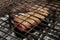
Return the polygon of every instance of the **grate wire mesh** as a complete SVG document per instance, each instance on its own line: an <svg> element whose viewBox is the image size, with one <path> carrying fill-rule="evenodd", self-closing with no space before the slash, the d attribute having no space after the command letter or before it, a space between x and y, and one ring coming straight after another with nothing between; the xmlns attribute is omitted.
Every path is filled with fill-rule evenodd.
<svg viewBox="0 0 60 40"><path fill-rule="evenodd" d="M50 8L48 9L52 12L49 13L52 14L48 17L46 17L46 19L41 22L43 23L41 23L35 28L36 27L32 28L31 29L31 30L26 33L30 34L28 36L24 35L23 34L18 32L19 30L16 29L14 30L13 24L9 23L11 22L11 19L9 15L5 15L5 16L0 18L0 40L25 40L23 39L28 40L60 40L60 20L59 22L60 18L59 20L60 16L60 3L55 2L51 3L50 4L48 3L46 3L44 7L44 4L38 5L41 6L43 8ZM18 34L22 36L23 37L18 37L17 38ZM36 31L33 33L29 32L31 31ZM46 24L44 23L48 23L48 25ZM21 38L24 37L26 38ZM53 16L52 17L52 15L53 15ZM12 27L12 28L11 29L11 27ZM16 33L16 34L15 35L15 33Z"/></svg>

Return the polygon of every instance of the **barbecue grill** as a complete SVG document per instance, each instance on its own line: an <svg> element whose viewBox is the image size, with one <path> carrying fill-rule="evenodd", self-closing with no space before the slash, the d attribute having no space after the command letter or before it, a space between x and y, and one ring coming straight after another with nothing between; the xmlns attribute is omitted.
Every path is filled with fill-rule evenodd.
<svg viewBox="0 0 60 40"><path fill-rule="evenodd" d="M1 16L0 16L0 40L60 40L60 2L59 1L54 1L52 2L51 3L45 0L45 1L33 1L31 2L31 1L21 1L21 3L19 3L20 1L17 1L15 0L15 2L12 1L12 3L8 3L9 5L6 6L2 6L0 10L0 14ZM37 5L43 9L47 9L48 10L49 16L46 17L44 20L41 21L41 23L39 23L38 25L29 29L26 32L22 32L18 30L18 28L14 27L14 24L13 24L13 18L14 16L18 16L21 15L21 13L23 14L22 12L27 12L28 10L27 10L30 6L33 7L34 5ZM20 9L20 11L19 10L16 13L14 13L10 10L13 9L15 7L19 6ZM20 12L20 14L18 12ZM38 2L38 3L37 2ZM30 3L31 3L31 4ZM22 4L23 4L23 5ZM30 4L30 5L29 5ZM33 9L33 8L32 8ZM25 21L25 20L24 21Z"/></svg>

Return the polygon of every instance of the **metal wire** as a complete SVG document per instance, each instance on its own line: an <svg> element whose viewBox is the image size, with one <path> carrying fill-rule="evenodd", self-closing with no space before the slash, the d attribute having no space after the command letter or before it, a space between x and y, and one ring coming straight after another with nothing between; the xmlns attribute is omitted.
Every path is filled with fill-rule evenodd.
<svg viewBox="0 0 60 40"><path fill-rule="evenodd" d="M46 17L46 19L42 21L37 27L33 27L33 28L31 28L30 30L26 31L27 33L21 33L21 32L19 32L19 30L15 29L15 27L13 26L14 25L9 23L9 21L11 21L10 19L12 18L6 16L5 17L1 17L0 20L2 22L0 23L0 40L23 40L23 39L26 39L26 40L33 40L34 39L34 40L38 40L39 39L39 40L44 40L45 39L45 40L60 40L59 36L60 37L60 23L57 21L60 15L58 16L59 13L60 13L60 3L56 3L56 2L54 2L49 4L47 3L44 7L43 5L38 5L41 6L43 8L45 7L45 8L49 8L50 11L52 12L50 12L51 15L49 17ZM11 25L12 29L10 28ZM8 21L8 18L9 18L9 21ZM20 37L17 36L20 35ZM5 18L6 20L3 19ZM18 13L17 15L19 15ZM21 38L24 37L24 38ZM56 13L54 14L54 13ZM17 34L19 34L17 35ZM23 35L23 34L25 34ZM7 18L7 19L6 18ZM4 23L5 23L5 24ZM14 30L15 29L15 30ZM32 32L33 31L33 32Z"/></svg>

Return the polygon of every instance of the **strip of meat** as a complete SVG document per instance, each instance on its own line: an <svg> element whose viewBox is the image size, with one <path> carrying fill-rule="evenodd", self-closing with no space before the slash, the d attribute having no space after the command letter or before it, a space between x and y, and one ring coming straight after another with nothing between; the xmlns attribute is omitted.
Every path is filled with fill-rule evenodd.
<svg viewBox="0 0 60 40"><path fill-rule="evenodd" d="M48 16L49 14L46 8L42 9L42 8L39 8L39 7L36 9L34 6L33 9L31 9L31 12L24 13L23 15L22 14L20 16L14 17L14 21L17 21L18 23L15 22L14 23L19 24L19 27L17 27L18 29L23 32L23 31L26 31L26 30L31 28L39 24L39 23L41 23L41 20L44 20L46 17L45 16ZM34 11L33 9L35 9ZM45 15L45 16L42 15ZM43 14L41 15L41 14ZM40 20L40 19L42 19ZM36 12L35 11L36 11ZM19 24L20 23L20 24Z"/></svg>

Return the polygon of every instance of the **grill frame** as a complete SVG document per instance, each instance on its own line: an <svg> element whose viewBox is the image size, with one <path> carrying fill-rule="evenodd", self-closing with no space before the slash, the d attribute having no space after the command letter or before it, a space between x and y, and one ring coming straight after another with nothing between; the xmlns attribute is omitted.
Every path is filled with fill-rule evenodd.
<svg viewBox="0 0 60 40"><path fill-rule="evenodd" d="M48 32L51 32L51 30L50 29L55 30L55 31L58 31L55 33L52 31L53 34L60 35L60 34L57 34L58 32L60 32L59 30L54 28L56 24L54 24L54 22L53 23L51 23L52 25L50 27L46 25L47 27L42 27L39 32L41 32L41 34L38 34L43 36L40 38L40 40L44 40L43 38L46 36L46 35L54 39L57 40L57 39L60 40L60 38L58 38L52 35L47 34ZM12 26L11 25L14 25L11 23L11 15L9 14L9 19L8 19L8 22L10 25L9 25L10 27L8 28L6 27L7 29L10 29L8 30L8 33L1 30L0 31L5 33L6 35L4 35L4 37L3 36L1 36L1 40L6 40L7 36L9 36L10 35L12 38L15 38L16 40L20 40L20 38L18 38L11 35L10 35L14 30L10 30ZM43 7L44 8L44 7L48 7L51 11L54 11L53 14L55 11L58 11L60 13L60 10L58 10L58 9L60 9L59 7L56 7L54 6L55 5L55 3L58 5L60 4L55 2L55 3L53 3L53 5L46 3L46 6ZM47 18L46 19L50 18L51 19L55 21L57 21L58 20L58 17L55 17L55 15L59 16L57 14L54 14L54 17L52 17L50 16ZM4 23L2 22L0 25L2 26L2 28L1 29L5 28L5 27L3 27L4 25L2 26L1 24ZM36 40L38 39L38 37L32 37ZM28 37L27 37L27 40L33 40ZM40 5L40 6L43 6L43 5ZM52 8L55 7L55 9ZM4 22L6 22L6 20ZM44 30L46 31L44 32ZM10 31L11 33L9 33ZM57 18L57 19L54 19ZM57 10L56 9L57 8ZM50 7L49 7L50 6ZM54 11L55 10L55 11ZM60 16L60 15L59 15ZM49 23L50 23L50 22ZM54 27L53 26L54 26ZM24 36L24 35L23 35ZM60 37L60 36L59 37Z"/></svg>

